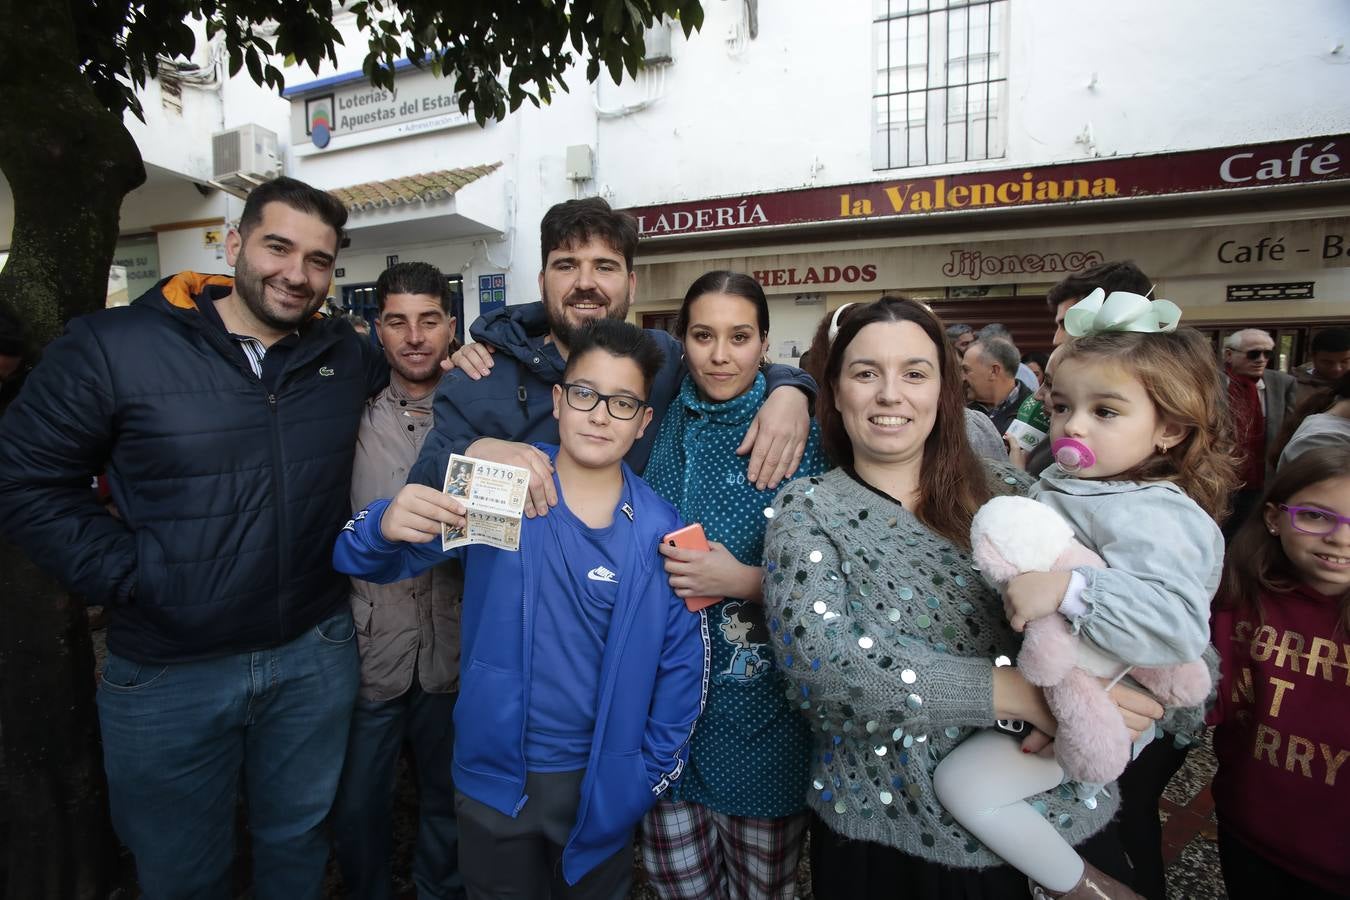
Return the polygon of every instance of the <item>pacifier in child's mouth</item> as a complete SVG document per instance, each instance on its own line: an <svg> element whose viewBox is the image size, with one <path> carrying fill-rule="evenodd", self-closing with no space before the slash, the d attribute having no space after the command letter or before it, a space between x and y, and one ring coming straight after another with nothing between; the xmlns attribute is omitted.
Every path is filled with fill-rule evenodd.
<svg viewBox="0 0 1350 900"><path fill-rule="evenodd" d="M1095 462L1095 456L1089 447L1080 441L1072 438L1061 438L1053 441L1051 447L1052 453L1056 462L1069 473L1073 473L1092 467Z"/></svg>

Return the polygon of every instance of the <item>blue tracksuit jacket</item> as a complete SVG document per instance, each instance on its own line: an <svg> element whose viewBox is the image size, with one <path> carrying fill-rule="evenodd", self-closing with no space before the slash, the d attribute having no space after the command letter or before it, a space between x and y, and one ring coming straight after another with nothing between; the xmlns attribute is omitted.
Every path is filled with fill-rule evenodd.
<svg viewBox="0 0 1350 900"><path fill-rule="evenodd" d="M662 536L682 526L677 512L624 464L623 472L634 528L627 532L635 542L618 584L629 586L616 602L603 658L595 730L575 825L563 852L563 875L571 885L630 842L632 828L683 770L693 727L702 710L708 683L709 645L704 615L690 613L670 589L656 548ZM463 555L465 576L461 639L461 685L455 713L454 778L458 791L514 818L527 803L524 742L531 670L532 625L539 598L549 596L549 585L540 583L541 567L532 557L532 547L544 546L553 517L523 520L519 553L473 544L450 553ZM334 550L334 566L341 572L377 583L399 582L447 558L438 541L418 545L389 543L380 533L380 521L388 502L381 499L362 511L345 527ZM540 673L538 677L565 677L565 673ZM554 457L556 447L537 445Z"/></svg>

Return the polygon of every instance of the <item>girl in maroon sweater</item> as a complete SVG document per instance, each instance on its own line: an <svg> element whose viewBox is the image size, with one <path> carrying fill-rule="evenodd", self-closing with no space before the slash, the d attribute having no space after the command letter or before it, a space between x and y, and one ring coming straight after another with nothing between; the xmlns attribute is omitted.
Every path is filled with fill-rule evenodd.
<svg viewBox="0 0 1350 900"><path fill-rule="evenodd" d="M1212 719L1217 725L1213 742L1219 765L1213 789L1219 823L1219 850L1230 900L1279 897L1326 898L1350 896L1350 450L1349 446L1312 450L1281 469L1266 493L1261 516L1251 516L1231 545L1212 623L1213 640L1221 656L1221 683Z"/></svg>

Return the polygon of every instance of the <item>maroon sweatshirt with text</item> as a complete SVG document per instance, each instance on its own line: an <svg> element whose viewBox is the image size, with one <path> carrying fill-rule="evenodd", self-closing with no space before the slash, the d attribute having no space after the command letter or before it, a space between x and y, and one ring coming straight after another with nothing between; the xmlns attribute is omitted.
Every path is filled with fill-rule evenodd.
<svg viewBox="0 0 1350 900"><path fill-rule="evenodd" d="M1350 636L1339 625L1340 601L1301 586L1292 592L1262 596L1263 621L1255 614L1228 608L1213 612L1212 638L1221 658L1221 684L1211 722L1217 725L1213 745L1219 765L1212 790L1221 827L1274 865L1335 893L1350 890Z"/></svg>

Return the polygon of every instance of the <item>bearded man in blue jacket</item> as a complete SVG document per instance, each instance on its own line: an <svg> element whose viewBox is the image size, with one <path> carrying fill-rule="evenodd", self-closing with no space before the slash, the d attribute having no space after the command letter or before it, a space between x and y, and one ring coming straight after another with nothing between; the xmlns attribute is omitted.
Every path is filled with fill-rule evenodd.
<svg viewBox="0 0 1350 900"><path fill-rule="evenodd" d="M281 178L254 189L225 245L235 277L183 273L166 279L130 305L76 318L51 345L0 422L0 529L38 564L111 614L98 705L114 827L135 858L140 887L152 899L232 897L236 798L242 786L247 799L256 895L261 900L319 898L329 849L323 826L336 790L360 675L346 580L332 569L328 540L350 515L349 489L356 435L365 402L389 377L384 361L342 321L315 316L326 294L348 212L334 197L296 180ZM105 471L119 518L97 502L89 481Z"/></svg>
<svg viewBox="0 0 1350 900"><path fill-rule="evenodd" d="M477 320L469 330L475 341L454 356L455 368L439 384L434 405L434 425L407 480L440 488L449 454L462 454L532 469L533 476L526 515L545 514L558 500L552 489L550 462L531 442L556 442L559 436L552 414L552 388L560 382L573 336L584 324L600 319L625 320L639 285L633 266L639 239L635 220L600 198L586 198L555 204L540 222L541 271L537 280L542 302L507 306ZM769 395L737 452L751 454L746 475L762 489L774 486L797 470L811 425L809 404L817 388L810 376L794 368L772 364L765 369ZM668 332L646 329L666 357L652 383L648 402L657 423L678 391L685 372L682 347ZM642 475L658 429L652 428L634 442L625 459L630 468Z"/></svg>
<svg viewBox="0 0 1350 900"><path fill-rule="evenodd" d="M409 484L391 501L376 501L350 521L333 552L337 569L376 583L403 580L453 555L464 559L465 579L461 631L461 687L455 714L454 776L462 874L470 898L553 896L570 900L620 900L631 882L633 827L683 770L692 731L707 691L709 653L705 615L688 611L670 588L656 548L664 535L682 526L678 514L622 461L653 420L649 393L663 356L652 337L628 323L600 319L575 333L562 382L550 392L561 445L536 444L554 471L547 477L560 502L550 515L523 520L518 552L478 544L443 552L440 545L441 524L463 529L466 511L459 501L426 485Z"/></svg>

